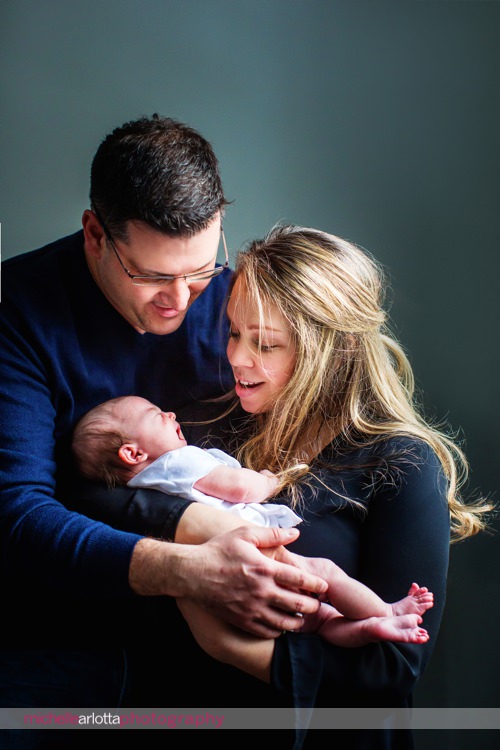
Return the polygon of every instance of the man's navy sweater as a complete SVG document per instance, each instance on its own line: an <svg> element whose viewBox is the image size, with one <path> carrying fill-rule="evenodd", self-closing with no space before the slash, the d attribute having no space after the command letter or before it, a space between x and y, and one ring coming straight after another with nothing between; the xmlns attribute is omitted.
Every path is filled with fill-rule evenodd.
<svg viewBox="0 0 500 750"><path fill-rule="evenodd" d="M233 381L225 354L226 324L220 315L231 274L230 270L215 278L192 305L178 331L164 336L138 333L109 303L92 279L84 256L82 231L2 264L2 301L0 307L0 468L2 585L20 602L37 595L44 604L50 602L50 614L57 618L58 602L71 622L68 606L60 603L85 597L85 606L78 605L91 616L91 600L134 598L128 583L129 561L139 535L115 530L70 509L75 505L68 489L73 472L70 453L71 432L77 420L93 406L112 397L136 393L165 409L182 413L183 408L206 397L213 397L229 389Z"/></svg>

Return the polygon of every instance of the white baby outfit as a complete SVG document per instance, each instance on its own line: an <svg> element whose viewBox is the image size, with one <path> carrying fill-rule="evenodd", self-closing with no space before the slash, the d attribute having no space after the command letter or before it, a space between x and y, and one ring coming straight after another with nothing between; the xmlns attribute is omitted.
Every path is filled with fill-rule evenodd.
<svg viewBox="0 0 500 750"><path fill-rule="evenodd" d="M251 521L261 526L285 528L295 526L303 520L287 506L282 504L264 503L232 503L205 494L194 488L194 484L218 465L222 464L236 468L241 468L241 464L233 457L216 448L203 449L189 445L165 453L127 482L129 487L147 487L223 509L236 514L247 521Z"/></svg>

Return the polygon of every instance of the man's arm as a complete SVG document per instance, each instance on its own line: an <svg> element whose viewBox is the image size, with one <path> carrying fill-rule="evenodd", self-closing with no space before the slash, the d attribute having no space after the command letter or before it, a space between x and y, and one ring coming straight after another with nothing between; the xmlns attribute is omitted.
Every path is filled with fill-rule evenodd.
<svg viewBox="0 0 500 750"><path fill-rule="evenodd" d="M145 538L143 534L118 531L85 515L68 510L56 497L56 435L67 430L72 417L71 405L80 388L86 394L84 383L87 370L80 367L80 344L74 332L51 328L50 321L34 319L35 332L20 322L18 313L7 309L3 299L0 320L1 361L0 419L3 429L0 438L2 563L9 583L20 591L37 587L52 594L69 590L74 596L121 597L140 595L190 596L198 603L243 628L262 635L275 634L284 627L293 628L295 621L290 612L317 606L316 601L299 592L324 586L321 579L298 573L296 569L267 559L258 549L294 540L296 533L271 529L241 530L196 546L189 546ZM47 331L55 332L57 341L53 342ZM10 285L10 296L16 297L16 290ZM66 369L55 367L63 361Z"/></svg>
<svg viewBox="0 0 500 750"><path fill-rule="evenodd" d="M309 594L318 595L325 592L327 585L324 580L295 567L271 559L261 552L294 541L298 535L297 529L260 528L247 526L219 535L204 543L196 545L172 544L151 539L142 539L135 547L131 561L129 579L132 590L141 595L164 595L189 598L213 614L246 631L265 638L276 637L284 630L291 631L300 629L302 622L298 614L315 612L319 605L318 600Z"/></svg>
<svg viewBox="0 0 500 750"><path fill-rule="evenodd" d="M88 485L82 503L90 515L119 528L136 532L140 529L149 537L164 537L162 529L168 527L168 538L177 544L166 544L158 539L143 539L134 548L130 573L130 580L133 591L143 595L173 594L186 590L186 583L198 575L193 545L201 545L214 537L236 529L256 529L260 528L232 513L199 503L186 501L155 490L135 490L135 494L129 489L122 493L93 485ZM225 612L227 595L232 585L236 586L247 557L243 558L240 553L239 571L234 565L234 576L229 568L227 576L233 575L233 584L229 578L221 585L208 581L206 588L204 578L198 581L199 591L194 586L189 589L198 602L217 608L221 617L232 622L238 622L238 613L234 611ZM219 554L219 545L207 563L216 567L225 563ZM247 556L250 551L253 560L256 549L246 545L241 548ZM250 592L247 603L248 611L255 605ZM282 614L273 608L273 622ZM135 496L124 502L121 494ZM264 570L263 575L275 575L275 569L271 569L267 574ZM275 595L279 597L284 593L281 587ZM175 510L176 504L181 504L181 512ZM169 521L171 516L176 518L176 525ZM273 625L268 632L277 633ZM254 627L247 620L246 628ZM182 545L190 545L184 550L180 549ZM270 586L275 587L274 580L270 580ZM313 608L318 605L311 599ZM249 592L254 591L249 584ZM271 587L269 596L273 596ZM219 603L222 593L224 597Z"/></svg>

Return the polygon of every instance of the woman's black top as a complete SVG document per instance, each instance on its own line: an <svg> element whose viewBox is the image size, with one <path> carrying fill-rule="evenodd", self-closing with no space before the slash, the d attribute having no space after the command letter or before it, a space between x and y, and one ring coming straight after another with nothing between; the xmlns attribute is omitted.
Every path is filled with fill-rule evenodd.
<svg viewBox="0 0 500 750"><path fill-rule="evenodd" d="M144 642L131 648L142 687L149 684L151 671L162 676L164 699L159 697L158 679L151 683L150 705L211 706L223 708L286 707L327 709L356 708L360 710L355 727L339 730L328 727L328 739L352 750L404 749L413 747L411 731L390 728L390 718L377 728L367 725L366 708L404 709L411 706L413 690L430 657L437 635L444 607L449 545L449 514L446 501L446 483L436 456L428 444L404 435L353 450L340 450L332 444L320 455L312 483L305 485L299 513L303 518L299 538L289 549L302 555L331 558L349 574L363 582L388 603L404 598L413 581L435 593L435 606L424 615L424 626L431 636L427 645L378 641L360 648L343 648L327 643L316 635L287 634L277 639L272 666L272 685L266 685L236 669L214 661L197 646L172 599L151 600ZM109 522L146 533L174 538L176 522L187 504L177 498L162 497L163 511L158 511L147 492L116 507L103 512ZM282 747L302 747L306 750L326 745L324 730L301 730L280 735ZM217 736L229 742L228 731Z"/></svg>

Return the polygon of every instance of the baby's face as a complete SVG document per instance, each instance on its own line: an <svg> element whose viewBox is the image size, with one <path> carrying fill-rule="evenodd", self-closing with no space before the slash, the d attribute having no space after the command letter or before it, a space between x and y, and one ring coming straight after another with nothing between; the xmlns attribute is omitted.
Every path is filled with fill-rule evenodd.
<svg viewBox="0 0 500 750"><path fill-rule="evenodd" d="M125 399L121 404L119 416L122 431L142 449L148 454L149 460L155 460L161 455L177 448L183 447L187 444L180 427L173 412L165 412L147 400L136 396Z"/></svg>

